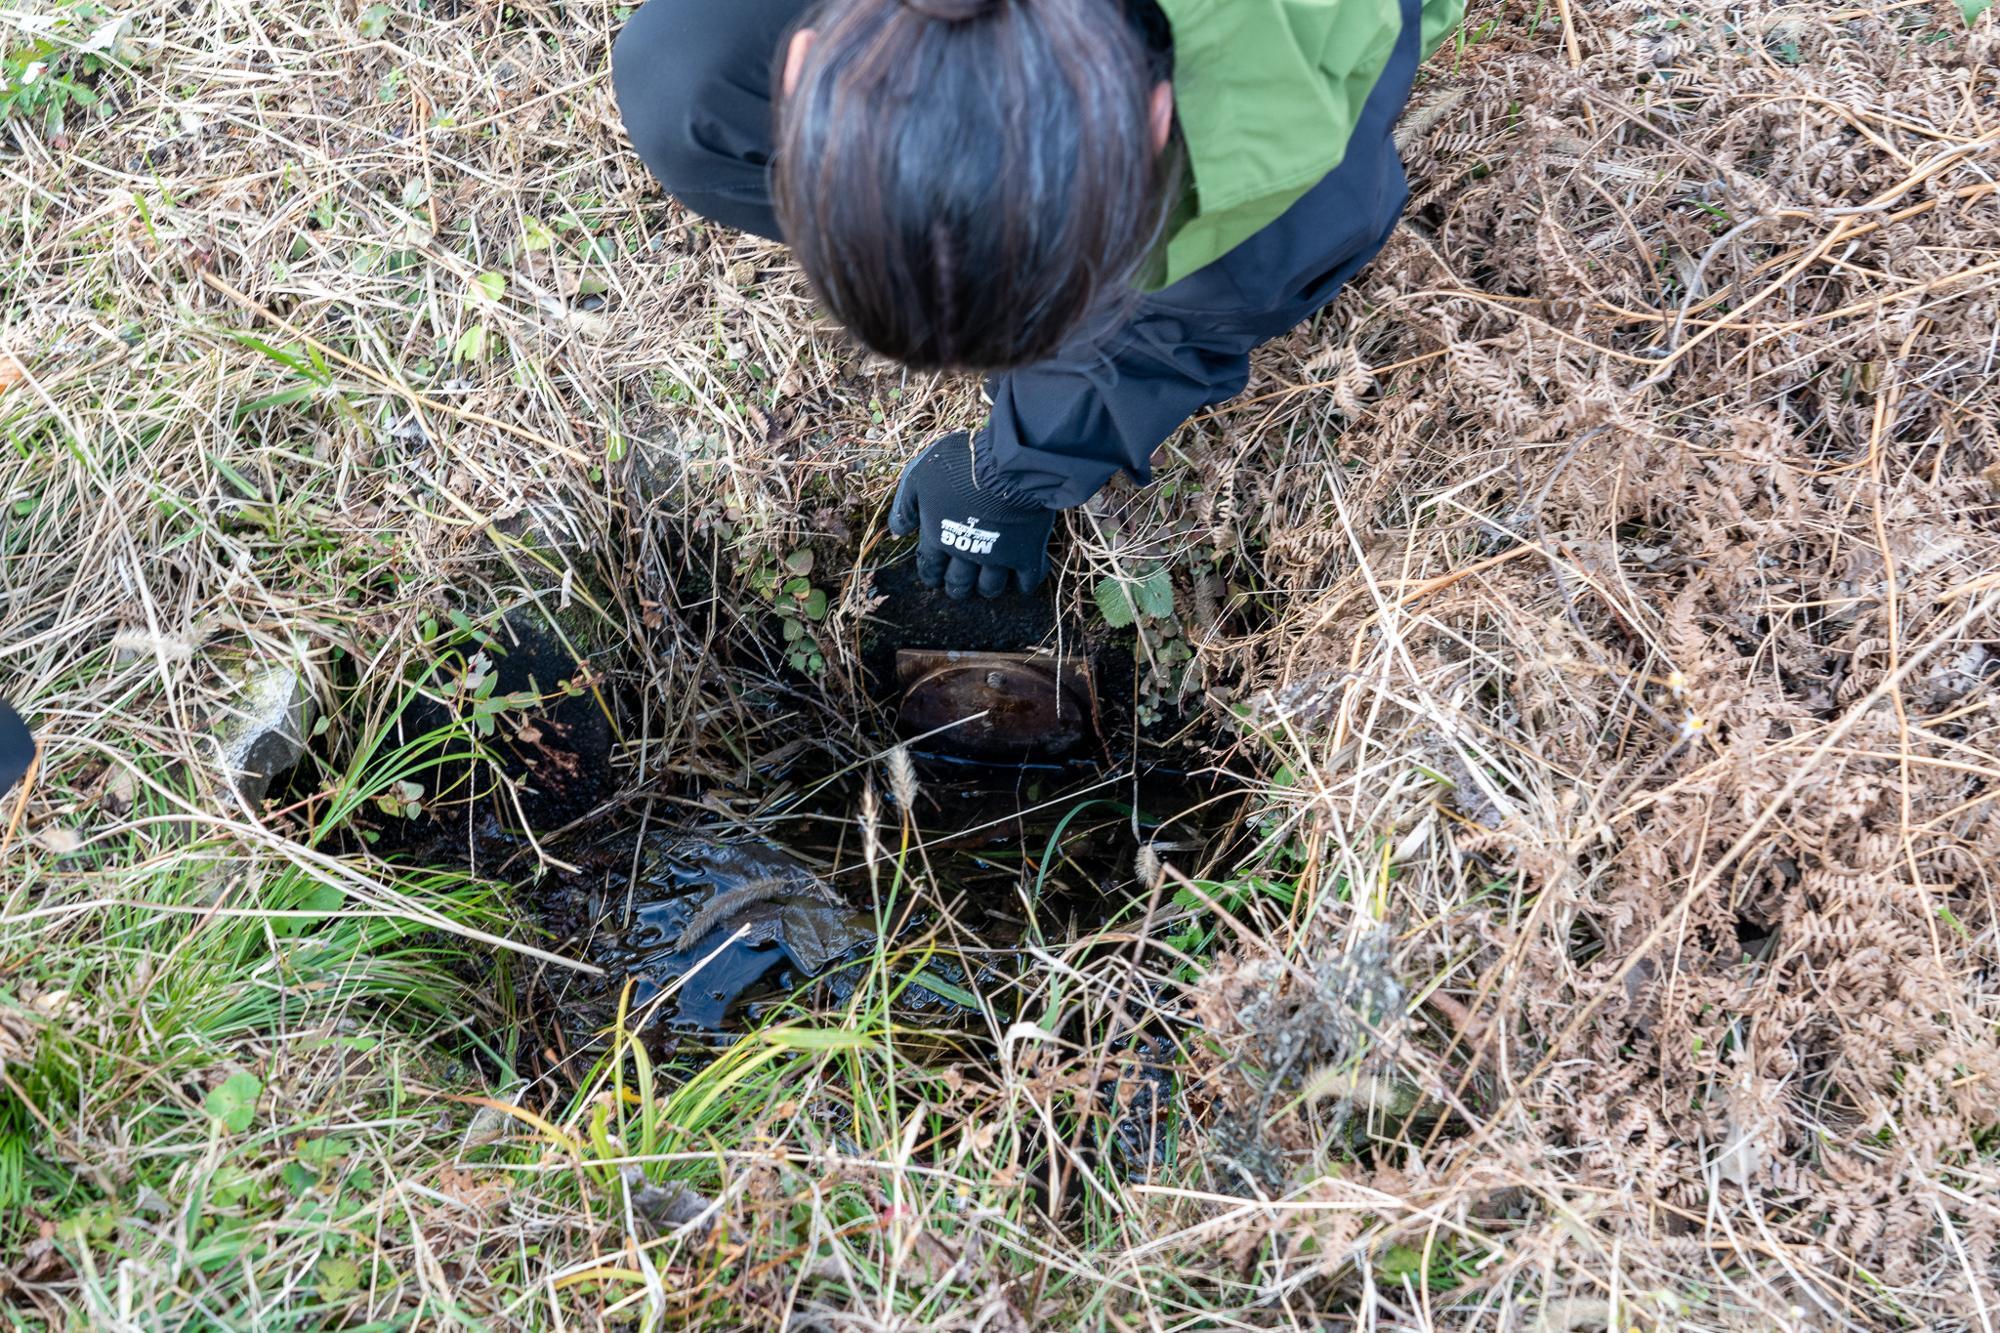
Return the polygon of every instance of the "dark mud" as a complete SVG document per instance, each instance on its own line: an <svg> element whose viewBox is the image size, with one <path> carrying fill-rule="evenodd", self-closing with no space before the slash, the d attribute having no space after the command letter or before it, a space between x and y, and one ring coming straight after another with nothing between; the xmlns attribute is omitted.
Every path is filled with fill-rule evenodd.
<svg viewBox="0 0 2000 1333"><path fill-rule="evenodd" d="M560 826L593 810L609 790L610 715L587 670L560 634L532 612L515 612L480 645L491 665L492 687L487 697L512 697L524 703L498 715L484 743L486 759L446 765L426 782L439 795L454 790L494 797L505 788L512 792L499 812L539 828ZM461 698L449 703L424 698L403 715L403 732L418 736L455 722L463 724L477 711L479 700Z"/></svg>
<svg viewBox="0 0 2000 1333"><path fill-rule="evenodd" d="M975 596L955 602L940 588L927 587L918 580L914 559L902 558L875 570L874 589L884 599L863 641L864 663L877 681L894 681L894 651L903 647L1012 652L1043 648L1076 653L1090 646L1085 628L1058 618L1051 582L1046 582L1035 593L990 599Z"/></svg>
<svg viewBox="0 0 2000 1333"><path fill-rule="evenodd" d="M1140 848L1158 843L1192 871L1222 855L1236 837L1240 796L1203 775L1191 749L1161 742L1133 723L1130 646L1105 628L1060 624L1049 596L958 603L917 583L908 560L878 571L877 589L891 594L861 643L871 691L884 704L896 700L898 650L1055 654L1057 686L1069 701L1077 673L1089 686L1087 735L1053 755L978 760L948 751L949 735L916 744L902 780L891 775L889 734L874 735L875 759L847 770L812 769L839 747L808 747L769 782L759 814L734 821L634 826L612 791L613 716L630 716L554 628L518 611L487 636L468 632L440 651L440 669L395 722L398 744L445 736L406 811L363 810L352 827L379 854L509 879L524 935L602 970L596 976L504 958L466 960L517 1018L529 1066L549 1075L586 1067L622 1014L659 1058L699 1057L750 1025L790 1013L838 1023L841 1013L887 1006L909 1040L937 1041L939 1058L977 1059L1042 990L1035 959L1142 916L1156 892L1136 879ZM1104 1148L1134 1175L1156 1170L1171 1152L1176 1054L1182 1035L1152 1023L1112 1037L1118 1068L1100 1091L1114 1123ZM1057 1212L1070 1190L1053 1176L1042 1193ZM874 791L875 828L863 831L864 789Z"/></svg>
<svg viewBox="0 0 2000 1333"><path fill-rule="evenodd" d="M410 860L489 869L507 858L483 855L481 844L506 844L505 832L556 830L600 810L612 790L613 702L600 689L598 677L558 631L530 608L506 614L494 630L462 634L439 647L430 676L397 714L377 755L405 754L410 779L396 790L404 800L397 810L370 805L355 812L349 830L377 853ZM305 800L322 779L312 764L293 769L276 791L285 802Z"/></svg>
<svg viewBox="0 0 2000 1333"><path fill-rule="evenodd" d="M543 1012L558 1015L565 1047L589 1042L614 1018L620 997L655 1040L737 1027L794 1001L815 1010L844 1008L881 950L899 1015L929 1023L1010 1022L1027 943L1060 945L1142 906L1146 895L1132 876L1140 844L1168 832L1181 845L1227 840L1232 802L1211 802L1197 824L1177 818L1215 793L1185 774L1156 774L1143 781L1085 766L1003 769L933 760L921 764L906 838L903 815L890 806L882 812L877 859L870 864L857 822L858 782L825 791L812 807L785 812L758 826L680 830L594 841L587 852L557 848L579 870L555 873L524 889L524 904L547 927L557 948L605 968L602 978L546 976Z"/></svg>
<svg viewBox="0 0 2000 1333"><path fill-rule="evenodd" d="M1150 892L1134 878L1140 847L1162 841L1191 869L1234 838L1236 799L1198 775L1186 749L1157 744L1131 722L1131 652L1113 631L1061 623L1050 595L959 603L919 584L907 559L876 571L876 588L888 596L860 644L874 694L894 700L898 650L1041 652L1087 666L1094 695L1088 741L1057 758L979 762L948 752L949 736L916 745L908 810L897 806L884 752L896 736L876 736L877 759L853 770L773 774L769 801L754 819L635 828L610 796L612 715L618 708L554 628L516 612L494 634L460 638L426 691L397 719L397 739L476 734L424 771L415 814L366 810L356 824L379 854L503 875L540 944L602 968L599 976L533 966L507 975L534 1047L561 1058L597 1047L622 1009L657 1051L714 1043L789 1006L820 1015L886 1002L903 1022L975 1041L1015 1019L1035 948L1059 949L1143 911ZM1134 1163L1157 1157L1165 1082L1139 1088L1118 1151ZM872 837L860 827L865 782L878 794ZM467 671L485 676L476 694L463 685ZM485 700L522 701L495 714Z"/></svg>

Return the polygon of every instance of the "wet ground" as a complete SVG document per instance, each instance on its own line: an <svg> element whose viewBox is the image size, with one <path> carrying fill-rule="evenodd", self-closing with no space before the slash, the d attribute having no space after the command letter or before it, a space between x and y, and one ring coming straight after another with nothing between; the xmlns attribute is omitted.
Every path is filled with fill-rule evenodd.
<svg viewBox="0 0 2000 1333"><path fill-rule="evenodd" d="M1169 905L1171 887L1140 882L1141 848L1151 848L1196 876L1220 862L1238 836L1242 793L1206 774L1199 749L1134 724L1132 655L1114 634L1058 624L1048 598L956 603L915 584L906 565L882 570L877 588L893 594L858 646L881 722L864 761L833 769L855 742L810 747L735 794L755 815L645 823L611 789L611 718L629 716L556 632L519 613L440 648L437 668L403 706L391 737L425 758L397 788L397 808L356 810L341 833L384 855L508 880L522 926L543 947L595 965L601 974L469 957L466 967L512 969L485 979L515 996L530 1070L562 1078L587 1068L621 1010L659 1058L700 1058L752 1024L792 1012L837 1025L843 1012L888 1009L907 1039L936 1041L940 1058L977 1060L1044 992L1049 956L1131 945L1094 942ZM1134 1173L1157 1169L1168 1150L1178 1033L1152 1021L1104 1037L1126 1074L1103 1085L1106 1108L1117 1107L1106 1146ZM310 806L319 781L306 764L283 799Z"/></svg>
<svg viewBox="0 0 2000 1333"><path fill-rule="evenodd" d="M858 822L860 779L822 791L810 807L781 812L755 826L721 826L632 835L595 845L577 873L555 874L527 891L533 908L563 949L606 969L603 978L547 978L569 1042L587 1041L613 1015L621 990L636 1021L660 1040L738 1026L795 1001L814 1009L843 1008L880 951L899 1014L933 1023L1010 1022L1017 980L1033 946L1058 947L1143 910L1148 894L1133 871L1142 843L1166 843L1176 857L1198 858L1233 826L1235 799L1186 774L1157 770L1137 780L1129 767L998 768L929 756L916 765L916 796L908 817L889 800L882 803L872 844Z"/></svg>
<svg viewBox="0 0 2000 1333"><path fill-rule="evenodd" d="M359 817L379 853L501 871L542 945L598 966L598 977L540 967L524 980L534 1046L562 1064L599 1044L621 1008L659 1054L707 1047L790 1006L823 1017L859 1005L887 1005L904 1025L979 1045L1014 1021L1042 958L1142 916L1161 891L1137 879L1141 847L1152 846L1192 873L1219 856L1235 836L1241 796L1203 776L1198 752L1133 725L1131 653L1113 634L1059 624L1048 597L955 603L916 584L907 563L879 571L878 590L891 594L859 645L872 691L913 740L901 775L891 754L900 737L885 728L869 761L838 771L784 771L753 818L635 826L608 797L610 701L566 649L517 615L474 645L399 720L408 735L477 724L486 699L540 700L487 735L487 759L458 759L425 771L416 815ZM1120 1150L1137 1161L1159 1150L1153 1115L1120 1121ZM1161 1033L1130 1032L1118 1040L1133 1049L1172 1042ZM1165 1073L1140 1091L1141 1110L1166 1097ZM984 709L993 718L958 727L950 719ZM533 844L515 832L524 823L542 834ZM993 725L1013 733L995 745Z"/></svg>
<svg viewBox="0 0 2000 1333"><path fill-rule="evenodd" d="M1156 764L1141 778L1131 766L995 767L932 755L915 763L916 793L908 812L885 803L872 838L860 827L860 778L831 784L807 801L759 823L634 834L597 844L576 872L544 878L524 890L524 905L547 927L556 948L605 969L597 978L540 968L529 1006L542 1027L538 1045L561 1063L598 1045L620 1010L661 1060L721 1047L746 1026L792 1011L837 1026L843 1013L887 1007L903 1034L902 1045L935 1041L939 1058L978 1060L1019 1017L1043 1018L1045 958L1109 931L1138 924L1161 890L1139 882L1134 864L1148 843L1195 870L1226 849L1238 825L1241 794ZM1150 1020L1109 1038L1118 1069L1099 1090L1110 1119L1105 1147L1127 1173L1144 1177L1172 1156L1174 1076L1184 1035L1174 1024ZM1060 1213L1075 1187L1058 1175L1034 1185L1043 1208ZM1135 995L1135 1013L1159 1010Z"/></svg>

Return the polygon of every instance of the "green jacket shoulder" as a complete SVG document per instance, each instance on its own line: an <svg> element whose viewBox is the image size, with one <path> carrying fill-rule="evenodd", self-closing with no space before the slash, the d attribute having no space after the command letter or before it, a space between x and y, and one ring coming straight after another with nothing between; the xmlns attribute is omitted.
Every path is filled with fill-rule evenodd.
<svg viewBox="0 0 2000 1333"><path fill-rule="evenodd" d="M1174 217L1153 277L1160 286L1175 282L1214 261L1271 222L1342 161L1364 104L1388 63L1402 29L1400 0L1159 0L1174 36L1176 109L1191 177L1188 194ZM1423 50L1428 56L1462 19L1466 0L1422 0Z"/></svg>

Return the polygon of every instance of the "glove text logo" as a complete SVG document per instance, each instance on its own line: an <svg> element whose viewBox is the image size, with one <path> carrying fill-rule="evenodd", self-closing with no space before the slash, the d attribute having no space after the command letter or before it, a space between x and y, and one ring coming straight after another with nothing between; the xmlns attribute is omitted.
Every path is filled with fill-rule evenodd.
<svg viewBox="0 0 2000 1333"><path fill-rule="evenodd" d="M969 516L964 522L948 519L942 520L940 540L944 546L967 554L990 554L1000 535L997 531L980 529L977 516Z"/></svg>

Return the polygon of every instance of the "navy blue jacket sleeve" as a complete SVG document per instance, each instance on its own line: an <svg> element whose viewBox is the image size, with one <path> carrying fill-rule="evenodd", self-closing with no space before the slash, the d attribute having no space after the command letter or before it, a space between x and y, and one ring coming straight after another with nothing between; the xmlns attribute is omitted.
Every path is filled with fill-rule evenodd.
<svg viewBox="0 0 2000 1333"><path fill-rule="evenodd" d="M1408 99L1419 60L1421 0L1401 0L1405 20L1395 53L1370 97L1343 162L1275 221L1216 262L1162 291L1141 298L1109 338L1082 339L1048 363L995 376L987 384L993 412L975 448L981 480L1056 509L1079 506L1121 470L1143 485L1150 480L1151 455L1190 415L1236 396L1248 380L1249 354L1257 345L1302 323L1327 303L1380 250L1399 218L1409 195L1393 139L1394 125Z"/></svg>
<svg viewBox="0 0 2000 1333"><path fill-rule="evenodd" d="M975 449L984 481L996 482L1004 491L1056 508L1080 506L1122 469L1141 484L1149 483L1153 450L1195 412L1235 396L1245 385L1253 339L1209 334L1197 341L1178 320L1158 314L1136 318L1108 345L1061 360L994 377L987 387L994 406L984 437Z"/></svg>

